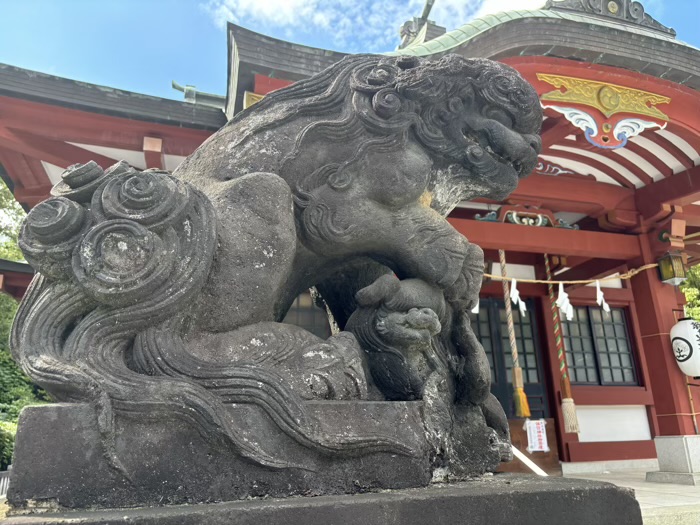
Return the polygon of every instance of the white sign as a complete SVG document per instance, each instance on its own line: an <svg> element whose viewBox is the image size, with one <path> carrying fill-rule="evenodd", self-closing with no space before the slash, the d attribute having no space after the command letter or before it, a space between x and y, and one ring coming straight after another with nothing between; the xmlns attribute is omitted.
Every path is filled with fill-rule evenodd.
<svg viewBox="0 0 700 525"><path fill-rule="evenodd" d="M544 419L534 420L527 419L524 428L527 432L528 442L527 453L538 452L549 452L550 450L547 439L546 428L546 422Z"/></svg>

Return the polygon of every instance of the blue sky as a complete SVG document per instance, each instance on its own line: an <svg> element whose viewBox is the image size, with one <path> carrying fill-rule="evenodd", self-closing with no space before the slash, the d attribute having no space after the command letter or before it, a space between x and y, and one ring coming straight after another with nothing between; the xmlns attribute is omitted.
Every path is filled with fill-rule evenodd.
<svg viewBox="0 0 700 525"><path fill-rule="evenodd" d="M398 41L398 28L402 22L420 13L425 0L65 0L0 0L0 62L65 77L163 97L181 99L182 95L169 87L171 80L195 85L201 90L225 95L227 63L225 22L229 20L256 31L294 42L348 52L380 52L394 49ZM479 15L511 9L533 9L543 4L545 0L437 0L430 18L451 30ZM675 28L680 39L700 48L700 0L641 0L647 12L665 24Z"/></svg>

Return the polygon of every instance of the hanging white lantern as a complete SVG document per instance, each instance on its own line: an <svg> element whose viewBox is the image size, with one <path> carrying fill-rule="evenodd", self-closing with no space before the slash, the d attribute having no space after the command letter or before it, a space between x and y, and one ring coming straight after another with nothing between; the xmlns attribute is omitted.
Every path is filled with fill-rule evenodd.
<svg viewBox="0 0 700 525"><path fill-rule="evenodd" d="M670 334L674 356L682 372L686 375L696 378L700 377L700 322L690 318L683 318L671 329Z"/></svg>

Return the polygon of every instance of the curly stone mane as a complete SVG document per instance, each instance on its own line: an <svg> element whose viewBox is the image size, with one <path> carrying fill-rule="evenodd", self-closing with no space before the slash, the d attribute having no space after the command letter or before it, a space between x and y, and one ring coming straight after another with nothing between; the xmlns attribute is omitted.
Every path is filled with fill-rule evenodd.
<svg viewBox="0 0 700 525"><path fill-rule="evenodd" d="M317 117L299 132L281 157L282 163L276 172L297 180L294 199L302 209L308 205L309 191L331 179L338 185L343 185L343 171L373 150L388 151L402 143L409 134L446 165L456 164L469 171L474 179L487 175L508 161L491 145L499 142L504 126L516 132L531 135L535 141L542 121L542 113L535 91L508 66L483 59L465 59L456 55L449 55L435 62L428 62L417 57L390 58L373 55L349 56L313 78L299 82L288 88L270 94L251 108L233 118L227 126L235 126L244 119L249 123L239 131L230 148L243 147L254 136L282 126L287 122L303 120L309 114ZM310 173L304 158L305 146L318 140L330 142L346 143L362 137L356 149L335 163L318 166ZM437 200L432 205L443 212L456 203ZM535 165L516 165L515 169L524 177ZM475 122L471 114L482 114L486 119ZM431 188L440 183L435 177L431 182Z"/></svg>

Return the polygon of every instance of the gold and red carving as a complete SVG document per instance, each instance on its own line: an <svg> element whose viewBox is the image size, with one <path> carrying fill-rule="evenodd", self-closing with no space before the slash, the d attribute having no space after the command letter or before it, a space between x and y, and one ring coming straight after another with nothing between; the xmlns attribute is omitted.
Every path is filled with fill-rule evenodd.
<svg viewBox="0 0 700 525"><path fill-rule="evenodd" d="M595 108L608 118L617 113L628 113L645 116L664 121L668 121L669 117L655 106L659 104L668 104L672 100L668 97L620 85L560 75L537 73L537 78L558 88L541 96L542 101L564 102L584 105Z"/></svg>
<svg viewBox="0 0 700 525"><path fill-rule="evenodd" d="M615 149L625 147L628 139L637 135L650 128L664 128L669 120L668 116L656 107L659 104L668 104L672 100L668 97L629 87L603 82L554 74L536 73L537 79L558 88L540 95L542 106L562 114L572 124L583 131L586 139L594 146L605 149Z"/></svg>
<svg viewBox="0 0 700 525"><path fill-rule="evenodd" d="M251 106L263 99L264 95L259 94L248 91L245 91L244 96L243 109L246 109Z"/></svg>

